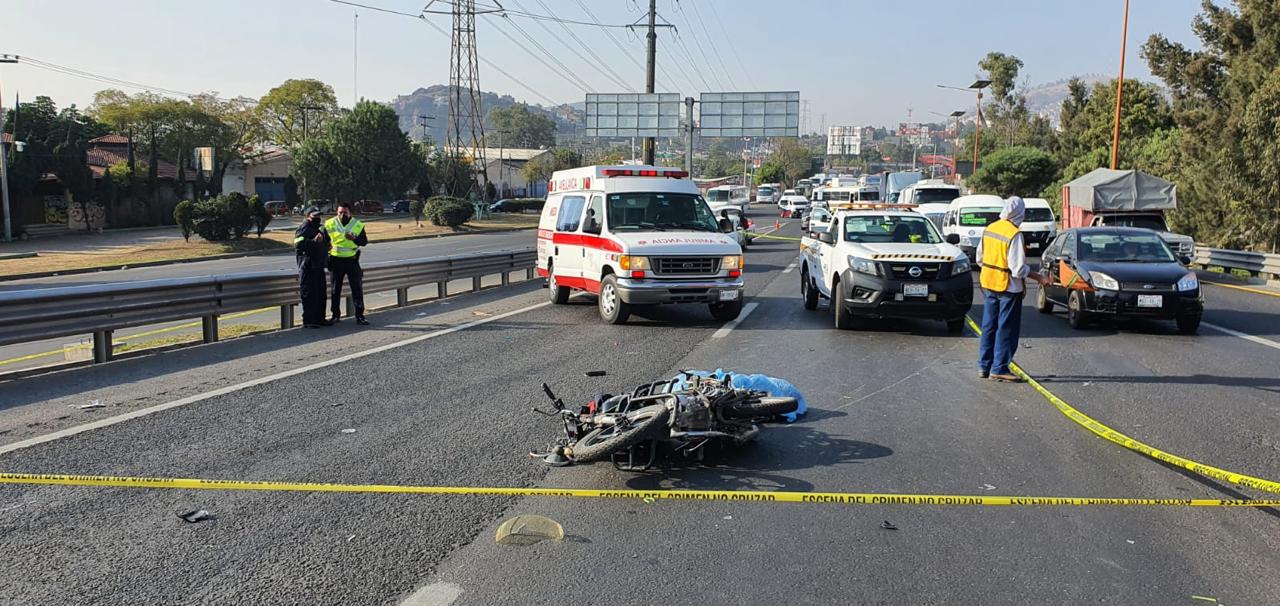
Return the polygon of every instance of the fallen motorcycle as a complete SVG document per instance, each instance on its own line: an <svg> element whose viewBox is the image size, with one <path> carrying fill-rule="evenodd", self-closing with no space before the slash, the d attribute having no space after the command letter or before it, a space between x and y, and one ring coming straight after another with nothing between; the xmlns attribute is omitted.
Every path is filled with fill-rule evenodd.
<svg viewBox="0 0 1280 606"><path fill-rule="evenodd" d="M640 386L623 395L600 394L573 411L544 382L541 386L555 409L550 411L533 408L534 412L562 420L565 436L556 440L548 452L529 454L555 466L610 460L616 468L625 471L644 471L654 464L660 443L669 443L680 454L701 459L707 445L713 442L740 445L756 438L761 424L797 410L797 399L790 397L771 397L767 392L733 387L730 379L722 381L714 378L689 375Z"/></svg>

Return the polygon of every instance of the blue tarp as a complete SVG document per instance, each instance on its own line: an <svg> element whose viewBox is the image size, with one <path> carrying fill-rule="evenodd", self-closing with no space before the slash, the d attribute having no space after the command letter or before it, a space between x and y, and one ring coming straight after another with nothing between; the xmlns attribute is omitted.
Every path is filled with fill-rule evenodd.
<svg viewBox="0 0 1280 606"><path fill-rule="evenodd" d="M790 382L760 374L744 374L718 369L713 372L694 370L686 371L674 379L673 391L685 388L688 380L686 376L691 375L706 377L711 377L723 382L729 376L732 387L763 391L774 397L792 397L796 399L798 405L795 412L782 415L788 423L796 421L799 416L803 415L808 411L805 399L801 392Z"/></svg>

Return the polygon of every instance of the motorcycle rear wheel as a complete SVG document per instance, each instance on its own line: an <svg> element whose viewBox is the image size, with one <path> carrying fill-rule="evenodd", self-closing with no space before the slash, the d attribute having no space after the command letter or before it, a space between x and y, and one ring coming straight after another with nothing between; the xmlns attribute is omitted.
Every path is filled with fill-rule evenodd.
<svg viewBox="0 0 1280 606"><path fill-rule="evenodd" d="M756 418L768 418L793 412L799 407L796 399L792 397L765 397L756 402L744 402L725 407L723 414L727 418L741 419Z"/></svg>
<svg viewBox="0 0 1280 606"><path fill-rule="evenodd" d="M665 405L659 404L641 408L627 414L630 422L626 428L621 430L616 426L599 427L588 432L570 447L566 449L566 456L575 462L591 462L609 459L612 453L631 447L652 438L666 428L670 412Z"/></svg>

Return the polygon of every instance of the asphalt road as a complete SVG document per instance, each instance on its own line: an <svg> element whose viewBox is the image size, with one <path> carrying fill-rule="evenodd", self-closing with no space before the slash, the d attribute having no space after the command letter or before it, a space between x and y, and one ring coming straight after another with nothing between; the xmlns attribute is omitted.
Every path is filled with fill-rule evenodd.
<svg viewBox="0 0 1280 606"><path fill-rule="evenodd" d="M755 311L728 332L700 308L664 307L619 328L600 324L586 295L567 306L545 306L546 291L527 284L376 315L376 330L289 331L0 384L0 469L10 471L345 482L611 488L699 488L1120 497L1225 498L1249 494L1160 464L1098 439L1068 420L1028 387L980 381L975 374L976 338L949 336L940 322L877 322L849 332L832 329L828 308L801 309L793 242L765 241L748 252L748 292ZM1270 604L1280 599L1280 513L1270 510L1125 508L956 508L520 498L174 491L6 486L0 492L0 601L26 604L141 603L377 604L436 603L424 596L455 596L458 604L599 603L1052 603L1191 604L1204 595L1225 604ZM1211 329L1191 338L1158 323L1076 330L1027 308L1019 362L1064 398L1104 422L1167 450L1273 480L1280 476L1274 428L1280 425L1280 350ZM603 465L548 469L524 454L555 436L555 422L527 412L547 380L570 402L689 369L718 367L773 374L794 382L807 396L811 413L796 424L768 427L754 446L712 454L701 464L675 460L648 474L628 474ZM4 445L315 363L478 321L484 324L11 452ZM1212 323L1276 341L1273 300L1209 290ZM517 512L548 515L564 524L568 540L525 547L497 546L492 535L500 520ZM217 519L186 525L173 513L200 507ZM106 410L69 409L90 396L104 399Z"/></svg>

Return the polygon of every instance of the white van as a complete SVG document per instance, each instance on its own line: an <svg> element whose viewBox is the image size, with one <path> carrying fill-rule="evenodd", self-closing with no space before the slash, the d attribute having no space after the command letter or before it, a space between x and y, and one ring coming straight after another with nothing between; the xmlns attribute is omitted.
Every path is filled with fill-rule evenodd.
<svg viewBox="0 0 1280 606"><path fill-rule="evenodd" d="M624 324L634 305L677 303L707 303L714 318L723 321L735 319L741 312L744 282L742 249L733 236L722 232L717 218L685 171L649 166L592 166L553 172L537 235L537 272L547 280L552 303L565 304L575 289L597 295L600 318L611 324Z"/></svg>
<svg viewBox="0 0 1280 606"><path fill-rule="evenodd" d="M725 185L711 188L707 190L706 201L715 211L728 207L735 207L744 212L748 211L750 207L750 194L747 186Z"/></svg>
<svg viewBox="0 0 1280 606"><path fill-rule="evenodd" d="M916 211L926 216L941 232L943 227L943 219L951 202L963 193L959 186L948 184L939 179L929 179L917 182L907 187L901 191L898 202L902 204L916 205Z"/></svg>
<svg viewBox="0 0 1280 606"><path fill-rule="evenodd" d="M1047 200L1042 198L1025 198L1025 215L1020 230L1022 232L1027 254L1033 256L1039 256L1056 235L1057 231L1056 219L1051 206Z"/></svg>
<svg viewBox="0 0 1280 606"><path fill-rule="evenodd" d="M944 237L955 235L959 237L958 246L968 255L972 262L976 263L976 250L986 226L998 220L1003 204L1003 199L996 195L984 194L960 196L951 202L943 219L943 229Z"/></svg>

